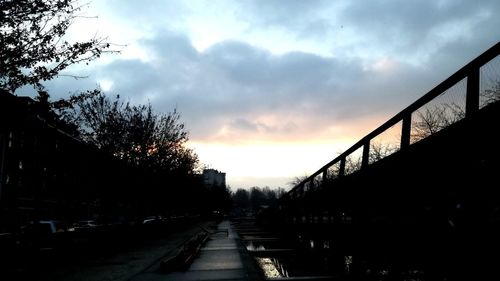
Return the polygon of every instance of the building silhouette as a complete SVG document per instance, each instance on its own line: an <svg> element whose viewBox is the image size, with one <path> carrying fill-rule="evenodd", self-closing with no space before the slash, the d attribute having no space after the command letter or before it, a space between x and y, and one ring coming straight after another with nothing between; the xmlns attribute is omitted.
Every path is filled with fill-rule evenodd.
<svg viewBox="0 0 500 281"><path fill-rule="evenodd" d="M132 187L126 172L127 168L124 164L101 152L95 147L86 144L62 130L63 126L50 116L40 103L28 97L18 97L0 89L0 231L12 231L31 221L46 219L57 219L69 221L93 216L98 212L106 212L102 205L105 201L110 202L115 201L120 204L122 195Z"/></svg>
<svg viewBox="0 0 500 281"><path fill-rule="evenodd" d="M225 187L226 186L226 182L225 178L226 174L217 170L213 169L204 169L202 175L203 181L206 187L211 187L217 186L221 187Z"/></svg>

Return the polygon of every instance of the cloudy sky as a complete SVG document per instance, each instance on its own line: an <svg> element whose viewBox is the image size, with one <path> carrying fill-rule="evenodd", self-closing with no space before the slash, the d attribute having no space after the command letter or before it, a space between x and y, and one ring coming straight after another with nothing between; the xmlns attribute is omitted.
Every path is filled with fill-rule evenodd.
<svg viewBox="0 0 500 281"><path fill-rule="evenodd" d="M313 173L331 159L494 44L500 39L500 0L417 0L413 1L379 0L360 1L344 0L327 1L303 0L274 1L270 0L237 1L153 0L144 1L122 0L93 0L80 19L73 25L68 36L75 40L83 40L96 35L105 37L122 50L121 54L106 56L88 66L76 66L67 71L73 74L88 75L88 79L78 80L62 77L47 84L54 98L67 96L70 92L95 88L97 84L109 94L120 94L134 103L151 103L157 111L167 112L177 108L190 132L190 146L194 148L203 163L227 173L227 182L233 188L257 186L286 187L292 178Z"/></svg>

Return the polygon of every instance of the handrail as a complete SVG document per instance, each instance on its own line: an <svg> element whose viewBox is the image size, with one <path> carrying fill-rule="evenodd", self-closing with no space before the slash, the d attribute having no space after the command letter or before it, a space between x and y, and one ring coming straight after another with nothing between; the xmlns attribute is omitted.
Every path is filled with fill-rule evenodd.
<svg viewBox="0 0 500 281"><path fill-rule="evenodd" d="M437 97L463 79L468 77L467 82L465 116L467 118L479 110L479 82L480 68L500 54L500 42L497 43L432 89L414 102L364 137L348 149L291 189L288 194L295 192L299 189L303 188L307 182L313 181L317 176L326 172L329 167L341 162L340 175L344 173L344 166L346 158L352 153L362 147L364 149L362 158L363 168L368 165L369 147L370 141L399 122L403 122L401 137L401 150L405 149L410 145L411 115L420 108Z"/></svg>

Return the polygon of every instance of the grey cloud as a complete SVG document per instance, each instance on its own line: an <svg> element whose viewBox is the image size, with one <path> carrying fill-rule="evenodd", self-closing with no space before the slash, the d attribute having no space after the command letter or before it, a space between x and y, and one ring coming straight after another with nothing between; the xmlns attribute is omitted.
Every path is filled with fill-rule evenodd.
<svg viewBox="0 0 500 281"><path fill-rule="evenodd" d="M341 27L342 26L336 26L332 24L328 21L324 19L315 19L313 18L304 24L302 27L298 29L297 36L300 39L318 39L320 40L329 36L331 32Z"/></svg>
<svg viewBox="0 0 500 281"><path fill-rule="evenodd" d="M231 127L237 130L247 131L252 132L257 132L259 128L258 124L253 123L245 119L241 118L238 118L232 122L231 123Z"/></svg>
<svg viewBox="0 0 500 281"><path fill-rule="evenodd" d="M361 4L352 2L340 13L340 20L344 25L365 36L365 40L361 43L370 45L375 49L381 49L390 54L402 56L411 56L419 51L428 52L434 50L425 50L429 44L439 45L442 41L447 40L443 36L449 36L453 30L449 30L448 35L446 28L460 27L460 23L467 26L472 30L462 30L455 38L447 39L454 43L459 43L465 37L477 37L479 32L498 39L499 32L498 25L494 24L494 21L498 22L496 11L500 10L500 1L407 1L403 2L395 0L380 1L366 1ZM436 28L442 28L444 33L441 37L435 37ZM488 18L484 13L492 13ZM481 16L486 16L484 20L480 20Z"/></svg>
<svg viewBox="0 0 500 281"><path fill-rule="evenodd" d="M375 116L394 114L450 75L469 60L466 56L476 56L485 48L477 49L468 46L449 46L452 54L457 55L452 60L446 52L439 53L428 68L420 68L395 60L393 69L387 73L381 73L365 68L361 59L327 58L307 53L293 52L278 56L245 43L233 41L222 42L201 53L195 50L186 36L165 32L157 37L142 41L143 46L157 59L151 62L118 59L104 66L94 66L91 78L83 84L92 88L98 80L105 79L114 82L111 92L125 97L136 103L150 102L159 111L167 112L177 107L191 133L192 139L213 139L223 127L228 128L236 133L242 133L242 138L250 139L253 133L258 133L259 138L274 138L280 134L289 138L309 138L333 124L341 124ZM73 89L75 84L69 83L51 84L55 87ZM273 121L257 120L259 116L270 116ZM441 63L448 60L454 63Z"/></svg>
<svg viewBox="0 0 500 281"><path fill-rule="evenodd" d="M278 28L289 34L301 39L319 40L337 46L344 46L344 50L333 50L336 55L346 55L353 56L369 52L376 52L380 55L389 55L404 60L411 61L426 59L425 64L431 59L430 55L441 51L448 47L448 43L455 44L461 44L465 41L476 42L485 37L490 41L498 40L500 35L498 11L500 10L500 2L495 0L473 1L462 0L454 1L410 1L388 0L360 1L286 1L288 2L258 0L241 3L244 17L251 25L250 29ZM336 33L337 43L330 40ZM451 29L461 28L462 25L464 29L457 32ZM357 35L356 39L352 41L352 34ZM344 27L347 32L340 32Z"/></svg>
<svg viewBox="0 0 500 281"><path fill-rule="evenodd" d="M224 74L238 81L248 84L265 83L269 83L269 67L271 54L268 52L262 49L255 48L245 43L233 41L226 41L215 45L208 49L203 55L203 59L206 63L214 66L224 72Z"/></svg>
<svg viewBox="0 0 500 281"><path fill-rule="evenodd" d="M134 28L140 26L143 31L151 28L155 28L155 25L160 22L170 23L183 20L184 15L189 14L189 9L184 1L168 1L168 4L163 0L133 1L112 0L107 0L103 1L96 1L91 3L91 6L95 8L98 12L104 12L106 18Z"/></svg>
<svg viewBox="0 0 500 281"><path fill-rule="evenodd" d="M197 58L198 54L197 50L193 47L189 39L185 36L181 34L176 34L169 31L165 29L161 29L156 31L157 36L152 39L144 39L139 41L140 44L146 48L149 52L154 54L157 60L180 60L184 59L189 60L194 60Z"/></svg>
<svg viewBox="0 0 500 281"><path fill-rule="evenodd" d="M256 0L254 1L247 1L240 4L247 13L247 20L263 26L268 26L290 27L299 28L320 9L331 1L317 0L306 1L298 0L290 0L285 2L276 1Z"/></svg>
<svg viewBox="0 0 500 281"><path fill-rule="evenodd" d="M287 122L282 124L276 125L271 125L260 122L251 121L244 118L236 118L235 120L229 123L229 126L232 131L237 134L239 133L266 134L273 135L274 137L279 136L297 133L298 126L293 122Z"/></svg>
<svg viewBox="0 0 500 281"><path fill-rule="evenodd" d="M257 0L253 1L243 1L238 3L239 17L249 24L248 31L256 31L270 29L276 29L285 30L286 33L294 36L300 39L322 39L329 35L336 27L331 25L330 18L324 18L320 15L322 11L332 5L332 1L318 0L305 1L297 0L292 0L284 2L280 1L274 1Z"/></svg>
<svg viewBox="0 0 500 281"><path fill-rule="evenodd" d="M168 111L177 106L191 129L193 138L209 138L225 125L232 129L246 131L257 130L262 134L274 135L278 132L288 134L302 130L319 130L328 122L355 116L364 109L353 106L366 97L362 86L356 89L354 81L363 80L367 73L363 71L359 61L345 61L296 52L278 56L241 42L225 42L215 45L205 52L199 53L190 45L185 37L164 35L152 40L145 41L144 45L160 59L161 63L155 62L149 63L136 60L116 60L98 71L99 76L114 81L113 92L129 97L133 101L140 101L150 100L157 110ZM257 122L251 118L262 114L281 116L277 124L268 124ZM309 128L301 128L292 120L296 118L305 118Z"/></svg>

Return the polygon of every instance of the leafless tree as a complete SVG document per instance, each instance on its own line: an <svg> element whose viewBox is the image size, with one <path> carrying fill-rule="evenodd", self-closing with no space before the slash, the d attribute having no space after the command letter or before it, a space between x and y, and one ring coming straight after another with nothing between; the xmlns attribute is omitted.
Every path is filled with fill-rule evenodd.
<svg viewBox="0 0 500 281"><path fill-rule="evenodd" d="M109 50L110 45L102 38L95 37L83 42L77 42L71 43L66 40L66 32L79 15L84 6L79 0L1 0L0 6L0 87L12 93L17 89L30 84L40 93L47 94L41 82L55 78L71 65L79 63L87 63L100 57L102 53L114 52Z"/></svg>
<svg viewBox="0 0 500 281"><path fill-rule="evenodd" d="M436 105L432 107L427 107L424 109L417 110L415 113L416 117L412 123L412 129L411 138L412 142L415 142L425 138L437 132L461 119L465 116L465 112L462 108L457 105L452 103L453 104L444 104Z"/></svg>
<svg viewBox="0 0 500 281"><path fill-rule="evenodd" d="M452 102L453 103L445 103L422 109L415 111L416 117L412 123L412 131L411 138L412 142L416 142L425 138L462 119L465 117L465 109L464 107ZM492 88L480 92L480 99L483 107L490 104L500 101L500 80L495 82Z"/></svg>
<svg viewBox="0 0 500 281"><path fill-rule="evenodd" d="M326 180L329 181L333 180L339 177L340 171L340 162L337 162L328 168L326 172Z"/></svg>
<svg viewBox="0 0 500 281"><path fill-rule="evenodd" d="M304 181L310 176L306 175L302 175L304 176L299 176L295 177L288 182L288 185L292 187L292 188L300 184Z"/></svg>
<svg viewBox="0 0 500 281"><path fill-rule="evenodd" d="M347 175L351 174L361 169L362 163L362 157L360 156L353 156L349 155L351 156L346 157L345 163L344 174Z"/></svg>
<svg viewBox="0 0 500 281"><path fill-rule="evenodd" d="M383 144L385 143L378 142L380 143L371 143L370 145L369 158L369 163L373 163L378 161L392 154L398 150L398 146L390 143Z"/></svg>
<svg viewBox="0 0 500 281"><path fill-rule="evenodd" d="M500 79L494 82L494 86L490 89L485 90L480 93L481 99L484 106L500 101Z"/></svg>

